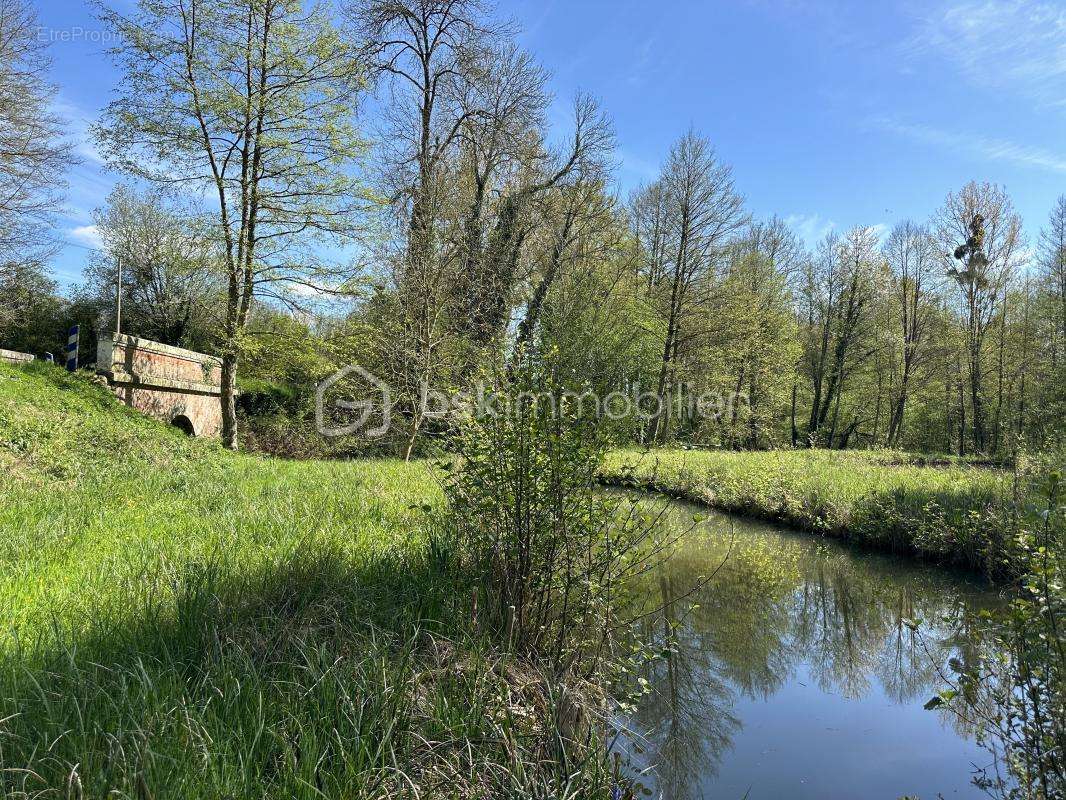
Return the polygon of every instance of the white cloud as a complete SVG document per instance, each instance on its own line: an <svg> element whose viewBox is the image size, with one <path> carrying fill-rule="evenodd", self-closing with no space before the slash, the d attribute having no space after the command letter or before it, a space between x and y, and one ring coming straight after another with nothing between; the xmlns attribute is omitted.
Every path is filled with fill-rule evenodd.
<svg viewBox="0 0 1066 800"><path fill-rule="evenodd" d="M94 225L83 225L68 230L68 235L78 243L93 249L103 249L103 241L98 226Z"/></svg>
<svg viewBox="0 0 1066 800"><path fill-rule="evenodd" d="M75 104L67 100L60 94L54 100L51 107L54 114L58 116L64 120L68 133L72 138L75 152L90 163L101 165L106 162L96 146L91 133L91 126L95 123L95 119Z"/></svg>
<svg viewBox="0 0 1066 800"><path fill-rule="evenodd" d="M918 15L916 32L903 44L903 54L906 59L931 55L948 59L967 80L987 89L1008 89L1022 93L1043 106L1066 108L1066 93L1063 88L1066 77L1066 4L1036 0L955 0L924 5Z"/></svg>
<svg viewBox="0 0 1066 800"><path fill-rule="evenodd" d="M290 292L298 297L307 298L320 298L329 296L329 292L322 288L302 283L293 283L288 286Z"/></svg>
<svg viewBox="0 0 1066 800"><path fill-rule="evenodd" d="M658 62L657 37L653 35L646 38L639 46L631 62L626 80L629 85L635 88L640 88L646 85Z"/></svg>
<svg viewBox="0 0 1066 800"><path fill-rule="evenodd" d="M824 218L817 214L793 214L785 217L785 222L804 242L808 248L814 248L822 239L836 228L836 223L832 220Z"/></svg>
<svg viewBox="0 0 1066 800"><path fill-rule="evenodd" d="M999 139L986 138L968 133L964 134L943 130L929 125L904 122L892 117L873 117L868 122L873 127L920 142L965 152L986 159L1011 162L1023 166L1062 172L1066 172L1066 153L1057 153L1039 148Z"/></svg>

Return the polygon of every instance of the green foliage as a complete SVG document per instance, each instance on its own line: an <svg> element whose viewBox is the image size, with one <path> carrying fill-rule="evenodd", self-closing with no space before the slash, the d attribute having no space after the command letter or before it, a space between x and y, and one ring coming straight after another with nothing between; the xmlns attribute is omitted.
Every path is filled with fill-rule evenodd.
<svg viewBox="0 0 1066 800"><path fill-rule="evenodd" d="M596 419L584 417L542 362L522 357L522 362L497 382L488 400L493 412L473 417L461 433L444 488L459 538L458 548L471 562L471 567L484 591L486 622L518 650L545 660L558 675L576 671L585 676L597 674L605 640L613 634L611 594L617 595L626 576L643 562L636 557L650 530L618 512L618 502L595 492L595 477L607 448Z"/></svg>
<svg viewBox="0 0 1066 800"><path fill-rule="evenodd" d="M787 444L787 433L782 425L793 380L792 370L800 355L797 326L785 277L769 258L758 252L748 252L735 259L720 289L720 300L708 314L705 324L712 331L702 355L700 371L691 377L698 384L738 393L734 402L719 418L702 420L687 437L701 443L736 449L754 449Z"/></svg>
<svg viewBox="0 0 1066 800"><path fill-rule="evenodd" d="M1054 469L1033 483L1033 502L1016 537L1024 572L1018 592L1003 610L986 616L980 628L981 642L980 657L967 665L955 664L955 672L947 688L929 701L927 708L946 704L973 728L979 740L991 751L996 765L978 775L975 781L992 796L1016 800L1048 800L1066 795L1066 603L1066 557L1062 548L1066 534L1066 513L1060 472Z"/></svg>
<svg viewBox="0 0 1066 800"><path fill-rule="evenodd" d="M546 301L539 336L539 349L551 353L557 379L572 391L591 389L603 397L627 385L649 389L654 386L661 357L665 323L647 303L639 276L633 275L625 253L609 251L600 258L587 258L558 278L556 287ZM630 442L640 431L630 421L627 427L613 432Z"/></svg>
<svg viewBox="0 0 1066 800"><path fill-rule="evenodd" d="M739 453L664 450L648 452L622 451L609 454L600 475L604 480L644 486L729 511L782 522L801 529L900 552L909 552L943 563L960 565L997 575L1017 573L1019 565L1012 539L1014 506L1012 475L997 469L963 466L926 467L900 463L912 460L890 451L869 453L814 450Z"/></svg>
<svg viewBox="0 0 1066 800"><path fill-rule="evenodd" d="M84 272L84 284L75 290L76 295L100 308L108 325L114 324L117 277L121 269L122 293L122 332L170 345L201 351L210 348L219 335L217 309L221 307L225 294L219 248L210 224L201 212L173 200L160 190L139 191L121 184L110 193L104 206L94 211L93 219L103 244L101 249L92 253Z"/></svg>
<svg viewBox="0 0 1066 800"><path fill-rule="evenodd" d="M442 496L428 467L390 461L295 463L233 454L123 409L109 392L77 375L41 365L21 370L0 365L0 522L0 616L6 621L0 644L0 796L149 797L153 798L514 796L566 798L606 794L601 759L568 750L562 775L546 755L559 753L555 732L568 707L564 695L533 664L508 655L474 625L464 578L443 574L430 542Z"/></svg>
<svg viewBox="0 0 1066 800"><path fill-rule="evenodd" d="M64 305L55 292L55 283L46 276L38 264L11 262L0 265L0 348L40 355L45 352L59 353L61 342L65 344Z"/></svg>

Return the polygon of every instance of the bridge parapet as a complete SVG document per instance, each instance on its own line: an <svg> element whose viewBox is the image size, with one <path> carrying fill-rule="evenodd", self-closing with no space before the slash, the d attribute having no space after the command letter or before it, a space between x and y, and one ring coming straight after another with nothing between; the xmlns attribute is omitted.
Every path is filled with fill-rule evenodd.
<svg viewBox="0 0 1066 800"><path fill-rule="evenodd" d="M18 365L28 364L36 359L34 355L10 350L0 349L0 362Z"/></svg>
<svg viewBox="0 0 1066 800"><path fill-rule="evenodd" d="M117 396L127 405L144 413L175 425L195 436L217 437L221 430L221 358L122 334L102 334L99 338L96 371L105 377Z"/></svg>

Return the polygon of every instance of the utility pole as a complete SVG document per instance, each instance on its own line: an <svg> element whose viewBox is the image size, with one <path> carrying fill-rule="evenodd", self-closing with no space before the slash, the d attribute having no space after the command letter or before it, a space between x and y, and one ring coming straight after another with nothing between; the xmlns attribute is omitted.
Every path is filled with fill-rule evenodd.
<svg viewBox="0 0 1066 800"><path fill-rule="evenodd" d="M116 258L116 309L115 332L116 336L121 333L122 303L122 269L121 258Z"/></svg>

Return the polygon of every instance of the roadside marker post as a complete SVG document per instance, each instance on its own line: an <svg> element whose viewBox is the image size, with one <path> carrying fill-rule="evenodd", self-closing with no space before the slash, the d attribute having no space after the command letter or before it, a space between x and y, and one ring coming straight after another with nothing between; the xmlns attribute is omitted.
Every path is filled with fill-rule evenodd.
<svg viewBox="0 0 1066 800"><path fill-rule="evenodd" d="M65 349L65 362L67 370L73 372L77 370L78 366L80 327L79 325L75 325L70 328L67 345Z"/></svg>

